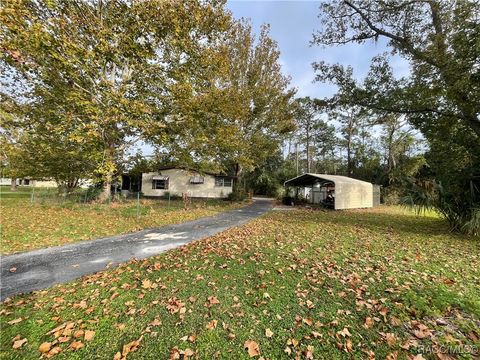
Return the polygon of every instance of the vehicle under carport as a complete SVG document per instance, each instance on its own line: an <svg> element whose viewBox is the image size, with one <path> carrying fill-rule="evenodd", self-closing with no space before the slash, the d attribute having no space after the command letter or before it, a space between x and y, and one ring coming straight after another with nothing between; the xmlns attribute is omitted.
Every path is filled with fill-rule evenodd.
<svg viewBox="0 0 480 360"><path fill-rule="evenodd" d="M284 184L286 188L310 188L309 198L309 202L316 204L325 204L328 195L333 189L334 195L332 206L336 210L342 209L365 208L369 208L373 206L373 186L371 183L344 176L324 174L307 173L286 181Z"/></svg>

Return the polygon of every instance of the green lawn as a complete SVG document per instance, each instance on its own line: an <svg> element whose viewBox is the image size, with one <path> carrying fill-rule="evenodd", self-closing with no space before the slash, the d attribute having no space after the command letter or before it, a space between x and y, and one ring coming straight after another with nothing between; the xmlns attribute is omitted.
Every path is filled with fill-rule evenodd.
<svg viewBox="0 0 480 360"><path fill-rule="evenodd" d="M463 351L457 358L471 359L479 355L466 353L480 348L480 240L449 234L443 222L435 217L418 217L401 209L382 207L374 210L344 211L273 211L246 225L143 261L137 261L66 284L25 296L14 297L1 305L1 358L38 359L41 354L39 348L58 358L81 359L119 359L126 355L128 359L165 359L169 358L228 359L257 358L376 359L448 359L456 357L437 357L428 349Z"/></svg>
<svg viewBox="0 0 480 360"><path fill-rule="evenodd" d="M140 199L139 207L134 199L117 203L108 204L82 203L59 199L53 189L39 189L35 190L36 197L31 202L31 188L20 188L17 193L6 192L3 187L0 197L1 254L5 254L50 246L60 245L71 242L137 231L142 229L182 222L212 215L225 210L243 205L220 200L193 200L189 210L184 210L182 200L173 201Z"/></svg>

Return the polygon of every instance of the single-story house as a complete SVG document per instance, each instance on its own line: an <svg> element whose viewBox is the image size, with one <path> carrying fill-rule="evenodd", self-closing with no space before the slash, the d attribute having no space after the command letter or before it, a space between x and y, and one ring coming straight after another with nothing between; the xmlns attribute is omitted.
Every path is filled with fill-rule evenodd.
<svg viewBox="0 0 480 360"><path fill-rule="evenodd" d="M29 178L16 178L16 186L22 186L41 188L54 188L58 187L58 183L53 179L49 179L37 180ZM86 179L79 179L78 186L85 189L93 184L92 180ZM0 186L11 186L11 178L0 178Z"/></svg>
<svg viewBox="0 0 480 360"><path fill-rule="evenodd" d="M324 174L307 173L286 181L284 184L287 188L310 188L309 197L308 202L316 204L331 202L332 207L337 210L340 209L365 208L371 208L374 202L373 195L373 186L371 183L344 176Z"/></svg>
<svg viewBox="0 0 480 360"><path fill-rule="evenodd" d="M28 178L20 178L16 179L16 185L19 186L42 187L47 188L53 187L57 187L57 183L53 180L35 180ZM2 186L11 185L12 179L10 178L0 178L0 185Z"/></svg>
<svg viewBox="0 0 480 360"><path fill-rule="evenodd" d="M199 198L226 198L233 190L233 177L209 173L203 173L193 170L175 167L163 168L156 172L142 173L141 190L146 197L157 197L164 196L168 194L180 196L185 193L190 197Z"/></svg>

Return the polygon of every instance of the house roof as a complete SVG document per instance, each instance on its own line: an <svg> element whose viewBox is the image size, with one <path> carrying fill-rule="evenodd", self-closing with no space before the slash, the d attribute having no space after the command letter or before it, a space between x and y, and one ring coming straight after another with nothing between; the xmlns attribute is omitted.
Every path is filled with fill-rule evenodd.
<svg viewBox="0 0 480 360"><path fill-rule="evenodd" d="M308 186L312 185L316 183L321 183L332 182L335 184L346 184L348 183L353 184L353 183L360 184L358 183L370 184L370 183L356 179L344 176L337 175L323 174L309 173L304 174L288 180L283 184L286 186Z"/></svg>
<svg viewBox="0 0 480 360"><path fill-rule="evenodd" d="M214 176L218 176L234 178L231 176L219 173L215 173L211 172L203 171L197 169L191 168L189 168L185 166L164 166L166 167L162 167L155 169L158 171L176 169L182 169L182 170L195 172L201 174L206 174Z"/></svg>

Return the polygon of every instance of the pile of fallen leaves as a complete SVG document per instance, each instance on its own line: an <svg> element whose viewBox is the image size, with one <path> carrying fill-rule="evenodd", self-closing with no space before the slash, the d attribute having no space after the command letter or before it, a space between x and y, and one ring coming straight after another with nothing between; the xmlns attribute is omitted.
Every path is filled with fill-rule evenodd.
<svg viewBox="0 0 480 360"><path fill-rule="evenodd" d="M480 355L480 243L476 240L448 234L442 222L434 218L417 217L388 208L380 210L341 212L302 211L274 212L243 226L147 260L133 261L113 269L30 295L6 300L1 309L1 356L22 358L55 357L101 358L126 359L130 357L183 359L198 358L318 359L349 358L375 359L474 359Z"/></svg>

